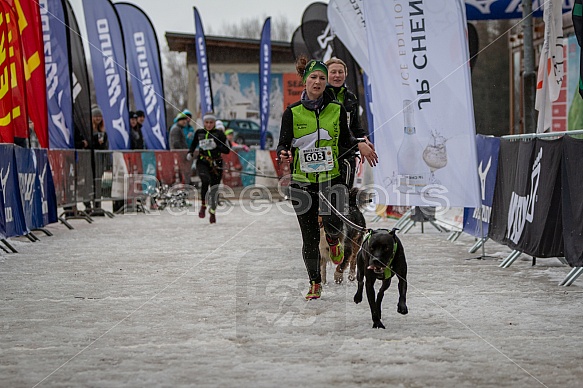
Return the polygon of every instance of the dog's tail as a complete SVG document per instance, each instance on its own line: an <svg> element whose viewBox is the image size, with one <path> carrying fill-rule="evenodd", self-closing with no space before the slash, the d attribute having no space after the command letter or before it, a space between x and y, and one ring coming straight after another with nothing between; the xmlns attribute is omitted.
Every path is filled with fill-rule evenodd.
<svg viewBox="0 0 583 388"><path fill-rule="evenodd" d="M396 231L401 230L398 228L393 228L389 233L392 235L396 235Z"/></svg>

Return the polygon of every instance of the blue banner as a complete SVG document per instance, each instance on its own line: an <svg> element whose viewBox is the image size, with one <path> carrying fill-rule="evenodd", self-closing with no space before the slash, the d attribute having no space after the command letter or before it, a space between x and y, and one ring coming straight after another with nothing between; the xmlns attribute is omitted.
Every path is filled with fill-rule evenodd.
<svg viewBox="0 0 583 388"><path fill-rule="evenodd" d="M164 95L160 56L157 36L150 20L143 11L133 4L123 3L118 3L114 5L122 24L128 68L132 87L135 109L145 111L146 117L142 130L147 149L166 149L166 115L164 101Z"/></svg>
<svg viewBox="0 0 583 388"><path fill-rule="evenodd" d="M465 0L467 20L479 20L502 19L522 19L522 0ZM533 17L543 17L543 6L546 0L532 0ZM575 0L563 0L563 13L571 11Z"/></svg>
<svg viewBox="0 0 583 388"><path fill-rule="evenodd" d="M3 191L1 185L0 188L0 238L4 239L4 238L8 237L6 235L6 225L5 208L3 195L2 195L4 191Z"/></svg>
<svg viewBox="0 0 583 388"><path fill-rule="evenodd" d="M365 101L365 107L368 129L369 136L369 140L374 144L374 124L372 94L371 84L368 76L364 71L363 74L364 93Z"/></svg>
<svg viewBox="0 0 583 388"><path fill-rule="evenodd" d="M486 237L488 233L493 201L495 185L498 167L498 158L500 147L500 138L488 137L481 135L476 135L476 142L478 161L478 174L480 181L482 210L480 215L480 209L472 208L464 208L464 224L463 231L478 238Z"/></svg>
<svg viewBox="0 0 583 388"><path fill-rule="evenodd" d="M39 0L45 57L45 69L47 94L49 146L54 149L67 149L74 148L73 113L72 94L68 53L67 25L64 21L66 20L65 11L61 0Z"/></svg>
<svg viewBox="0 0 583 388"><path fill-rule="evenodd" d="M123 39L119 20L115 9L109 0L83 0L83 6L89 43L97 103L102 110L105 126L109 141L109 148L113 150L120 150L129 149L129 116L127 96L127 80L125 66L126 62Z"/></svg>
<svg viewBox="0 0 583 388"><path fill-rule="evenodd" d="M260 125L261 123L260 146L261 150L265 150L266 136L269 122L270 104L271 72L271 19L267 17L262 30L260 46L260 66L259 70L260 100Z"/></svg>
<svg viewBox="0 0 583 388"><path fill-rule="evenodd" d="M201 108L201 117L205 115L208 111L213 111L213 100L210 75L210 71L206 49L206 45L204 32L200 16L195 6L194 8L195 28L195 35L196 53L198 68L199 88L200 92L199 93Z"/></svg>
<svg viewBox="0 0 583 388"><path fill-rule="evenodd" d="M14 154L14 150L16 146L7 144L0 144L0 188L2 192L4 204L4 215L5 233L6 237L21 236L28 233L26 226L19 186L17 166Z"/></svg>
<svg viewBox="0 0 583 388"><path fill-rule="evenodd" d="M30 230L41 228L45 225L43 221L41 184L37 172L35 153L32 149L15 147L15 157L18 176L19 187L26 226Z"/></svg>

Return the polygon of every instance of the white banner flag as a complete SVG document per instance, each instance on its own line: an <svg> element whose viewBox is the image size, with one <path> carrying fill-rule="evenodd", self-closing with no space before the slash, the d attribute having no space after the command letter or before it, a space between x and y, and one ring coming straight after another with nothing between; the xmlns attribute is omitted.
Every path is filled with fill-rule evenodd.
<svg viewBox="0 0 583 388"><path fill-rule="evenodd" d="M477 207L480 203L474 116L471 89L468 45L466 31L465 5L462 0L395 0L388 2L380 0L365 0L364 6L373 99L375 103L374 138L380 162L375 169L375 184L385 189L377 196L379 203L391 205L460 207Z"/></svg>
<svg viewBox="0 0 583 388"><path fill-rule="evenodd" d="M333 32L350 52L352 56L364 71L368 74L369 68L369 64L366 31L366 24L364 16L363 4L363 0L330 0L327 9L328 20L332 28Z"/></svg>
<svg viewBox="0 0 583 388"><path fill-rule="evenodd" d="M545 37L539 62L537 81L535 108L539 113L537 124L537 132L541 133L552 129L552 102L558 99L560 92L564 74L564 66L562 8L562 2L559 0L547 0L544 5L544 10L543 17L545 24Z"/></svg>

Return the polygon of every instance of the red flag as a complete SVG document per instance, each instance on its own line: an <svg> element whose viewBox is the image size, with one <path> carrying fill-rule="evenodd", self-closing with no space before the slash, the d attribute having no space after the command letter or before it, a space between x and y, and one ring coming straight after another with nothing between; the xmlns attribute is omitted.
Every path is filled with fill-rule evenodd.
<svg viewBox="0 0 583 388"><path fill-rule="evenodd" d="M0 143L14 143L14 130L11 122L12 98L10 83L10 66L8 54L9 50L7 24L4 15L2 4L0 2Z"/></svg>
<svg viewBox="0 0 583 388"><path fill-rule="evenodd" d="M42 31L40 11L38 1L32 0L4 0L11 5L17 16L22 45L22 54L24 58L24 72L26 83L26 103L28 114L33 122L35 131L41 147L48 148L49 144L48 139L48 120L46 90L45 63Z"/></svg>
<svg viewBox="0 0 583 388"><path fill-rule="evenodd" d="M28 138L28 120L26 110L26 95L24 69L23 61L21 40L18 28L18 20L12 8L4 2L3 6L4 12L4 17L7 26L8 54L10 70L12 97L12 115L11 120L14 130L14 137Z"/></svg>

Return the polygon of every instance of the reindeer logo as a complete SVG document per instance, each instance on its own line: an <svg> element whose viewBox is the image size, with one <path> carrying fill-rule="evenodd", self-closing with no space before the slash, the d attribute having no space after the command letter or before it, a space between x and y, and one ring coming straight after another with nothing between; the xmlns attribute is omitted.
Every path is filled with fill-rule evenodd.
<svg viewBox="0 0 583 388"><path fill-rule="evenodd" d="M481 191L481 196L482 200L486 200L485 199L486 181L489 170L491 166L491 162L492 160L491 155L485 168L486 169L482 169L482 165L483 161L480 161L480 163L478 167L478 174L480 179Z"/></svg>
<svg viewBox="0 0 583 388"><path fill-rule="evenodd" d="M4 175L4 168L0 170L0 181L1 181L3 196L5 204L6 202L6 186L8 178L10 174L10 169L11 165L9 164L8 164L6 173Z"/></svg>

